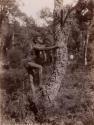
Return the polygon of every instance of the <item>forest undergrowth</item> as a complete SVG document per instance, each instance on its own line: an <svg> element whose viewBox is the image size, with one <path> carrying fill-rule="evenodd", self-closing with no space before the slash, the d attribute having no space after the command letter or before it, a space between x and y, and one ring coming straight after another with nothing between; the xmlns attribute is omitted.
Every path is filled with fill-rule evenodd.
<svg viewBox="0 0 94 125"><path fill-rule="evenodd" d="M34 125L36 124L40 124L57 125L82 125L94 125L94 91L94 82L90 75L93 70L93 68L91 69L87 67L81 66L73 71L73 67L72 69L68 68L67 74L65 78L66 79L63 79L61 87L56 100L55 102L55 106L53 107L51 107L50 111L47 111L45 120L43 122L45 123L41 123L41 120L39 118L38 121L40 123L37 123L34 112L34 104L32 98L32 92L31 90L27 88L27 91L24 87L22 90L22 87L18 88L10 93L8 93L9 80L13 80L13 79L15 80L11 82L11 84L16 81L17 83L18 81L20 86L20 81L21 81L23 77L19 76L16 72L13 74L11 74L15 76L5 75L3 75L10 78L5 80L7 86L6 89L1 89L2 99L1 107L2 115L2 124L5 120L6 121L4 125L10 121L11 121L11 124L15 124L15 123L19 124L22 123ZM45 67L45 74L47 73L47 69ZM45 113L41 115L44 117L45 117ZM37 115L37 111L35 108L36 111L35 111ZM20 71L19 73L22 75L22 74ZM12 84L10 88L13 87ZM26 80L27 82L28 84L28 80ZM2 80L2 79L0 80L1 82ZM29 101L32 100L31 102Z"/></svg>

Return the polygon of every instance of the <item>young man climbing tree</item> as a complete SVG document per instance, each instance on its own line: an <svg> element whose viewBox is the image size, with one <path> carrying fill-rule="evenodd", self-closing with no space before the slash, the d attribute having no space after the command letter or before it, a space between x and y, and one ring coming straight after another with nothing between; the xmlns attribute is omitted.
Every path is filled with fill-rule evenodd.
<svg viewBox="0 0 94 125"><path fill-rule="evenodd" d="M34 85L38 85L41 84L42 80L42 76L43 74L42 73L43 69L42 65L41 65L37 63L39 58L40 58L39 55L40 57L40 52L46 51L44 52L51 50L56 49L62 46L58 45L60 44L49 47L46 47L42 45L34 44L32 44L31 47L31 49L28 56L24 61L24 65L28 73L28 74L33 76L33 79ZM36 76L36 75L36 70L38 74L38 76ZM38 78L37 82L36 79L35 81L36 77L38 77Z"/></svg>

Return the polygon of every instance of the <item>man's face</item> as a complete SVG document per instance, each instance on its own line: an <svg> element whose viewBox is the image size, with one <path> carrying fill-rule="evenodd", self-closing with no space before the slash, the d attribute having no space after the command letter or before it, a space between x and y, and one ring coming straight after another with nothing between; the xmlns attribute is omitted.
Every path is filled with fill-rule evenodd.
<svg viewBox="0 0 94 125"><path fill-rule="evenodd" d="M40 37L37 38L39 44L42 44L43 42L42 38Z"/></svg>

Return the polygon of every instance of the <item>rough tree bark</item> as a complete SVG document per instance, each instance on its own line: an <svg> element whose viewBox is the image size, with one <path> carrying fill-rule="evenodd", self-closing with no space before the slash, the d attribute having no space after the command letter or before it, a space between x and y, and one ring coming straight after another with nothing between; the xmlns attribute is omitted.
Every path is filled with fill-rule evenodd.
<svg viewBox="0 0 94 125"><path fill-rule="evenodd" d="M66 38L65 38L61 24L62 24L61 21L63 14L61 17L61 12L63 9L63 0L55 0L54 3L54 31L55 35L54 33L55 37L54 36L55 40L56 45L57 44L59 44L63 47L56 49L56 54L55 52L56 57L55 68L53 72L50 76L49 80L48 80L46 85L45 88L47 96L47 97L49 100L47 101L51 101L48 103L52 104L54 103L54 99L55 100L59 90L62 83L62 81L64 77L66 71L67 63L67 47Z"/></svg>

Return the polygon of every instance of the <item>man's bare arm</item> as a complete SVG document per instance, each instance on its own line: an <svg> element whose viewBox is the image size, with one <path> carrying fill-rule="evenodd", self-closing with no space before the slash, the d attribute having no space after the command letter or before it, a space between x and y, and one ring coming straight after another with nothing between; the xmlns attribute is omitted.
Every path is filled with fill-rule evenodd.
<svg viewBox="0 0 94 125"><path fill-rule="evenodd" d="M39 50L49 50L59 48L59 46L57 45L53 45L55 46L47 47L42 47L34 46L34 49Z"/></svg>

